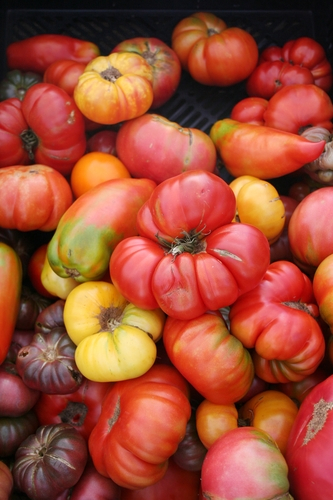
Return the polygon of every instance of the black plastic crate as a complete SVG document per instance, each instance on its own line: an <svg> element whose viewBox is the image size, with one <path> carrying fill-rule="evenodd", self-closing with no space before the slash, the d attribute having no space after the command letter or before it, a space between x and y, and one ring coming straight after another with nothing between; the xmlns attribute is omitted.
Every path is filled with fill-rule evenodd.
<svg viewBox="0 0 333 500"><path fill-rule="evenodd" d="M170 45L172 30L180 20L195 11L210 11L220 17L230 26L238 26L250 32L257 42L260 51L273 44L281 45L290 39L308 35L318 40L325 48L330 58L332 54L333 31L331 26L333 3L318 2L318 6L311 9L302 1L303 8L273 9L274 3L268 8L256 9L260 4L246 2L246 9L241 7L241 3L235 4L228 10L201 8L192 8L172 9L172 3L167 8L143 9L144 4L155 4L151 2L140 3L140 8L132 9L129 4L122 2L122 8L105 9L102 2L97 9L51 8L53 3L48 3L48 9L32 8L37 2L29 4L30 8L22 8L19 2L8 2L4 4L2 17L3 25L1 47L2 58L1 75L6 73L5 47L12 42L42 33L59 33L93 41L99 46L102 54L107 55L114 46L123 40L137 36L157 37ZM228 116L234 104L246 96L244 82L227 88L203 86L194 81L187 73L183 72L180 85L174 97L162 107L155 111L185 127L194 127L208 132L215 121ZM277 5L284 6L281 0ZM112 4L117 7L117 1ZM204 2L207 7L210 3Z"/></svg>

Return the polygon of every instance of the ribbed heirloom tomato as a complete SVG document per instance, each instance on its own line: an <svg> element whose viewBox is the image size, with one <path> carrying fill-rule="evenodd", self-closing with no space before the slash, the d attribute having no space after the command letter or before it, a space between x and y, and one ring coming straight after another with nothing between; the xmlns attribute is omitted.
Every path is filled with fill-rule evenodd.
<svg viewBox="0 0 333 500"><path fill-rule="evenodd" d="M266 236L253 225L231 222L235 215L236 203L233 191L223 179L214 174L201 170L196 170L183 173L165 180L155 188L149 198L138 211L136 223L139 235L124 239L116 246L110 260L110 273L112 281L126 299L144 309L153 309L159 306L166 314L179 319L191 319L199 316L209 310L213 311L231 304L240 295L256 286L262 278L269 264L269 246Z"/></svg>

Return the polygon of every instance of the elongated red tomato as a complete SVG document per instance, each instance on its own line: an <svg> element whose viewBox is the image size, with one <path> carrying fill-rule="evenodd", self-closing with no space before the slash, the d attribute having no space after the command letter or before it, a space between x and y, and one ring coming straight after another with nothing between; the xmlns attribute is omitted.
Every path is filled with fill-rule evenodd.
<svg viewBox="0 0 333 500"><path fill-rule="evenodd" d="M10 346L19 310L22 284L22 265L19 257L15 250L10 246L0 241L0 278L1 282L0 293L0 301L1 305L0 314L0 364L4 361Z"/></svg>

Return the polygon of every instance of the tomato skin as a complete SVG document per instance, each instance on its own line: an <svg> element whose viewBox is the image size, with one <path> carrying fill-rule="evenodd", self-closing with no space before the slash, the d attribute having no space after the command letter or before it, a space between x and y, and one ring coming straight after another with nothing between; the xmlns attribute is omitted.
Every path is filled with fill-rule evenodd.
<svg viewBox="0 0 333 500"><path fill-rule="evenodd" d="M96 500L120 500L123 498L121 488L112 481L111 479L99 474L93 464L92 460L89 458L86 466L79 480L70 491L70 500L90 500L93 498Z"/></svg>
<svg viewBox="0 0 333 500"><path fill-rule="evenodd" d="M295 381L299 381L315 371L323 359L325 351L325 340L321 329L316 319L319 315L313 292L312 281L294 263L286 261L278 261L269 265L265 276L256 288L240 297L230 308L230 330L243 344L246 348L255 350L252 355L256 374L265 381L272 383Z"/></svg>
<svg viewBox="0 0 333 500"><path fill-rule="evenodd" d="M327 500L331 497L333 484L330 468L331 460L333 414L332 410L333 400L333 376L331 375L315 386L302 403L290 433L287 447L286 458L289 468L290 489L293 496L306 500L317 498Z"/></svg>
<svg viewBox="0 0 333 500"><path fill-rule="evenodd" d="M253 72L258 60L258 49L255 39L247 32L237 27L228 27L224 21L211 13L198 12L181 20L175 27L172 33L172 47L180 59L183 67L191 74L192 78L204 85L229 86L237 83L247 78Z"/></svg>
<svg viewBox="0 0 333 500"><path fill-rule="evenodd" d="M196 421L197 431L200 439L206 448L209 449L216 440L222 435L230 430L238 427L238 412L235 403L221 404L215 404L205 398L199 405L196 410Z"/></svg>
<svg viewBox="0 0 333 500"><path fill-rule="evenodd" d="M20 258L14 249L5 243L0 242L0 273L1 277L0 298L1 305L0 324L1 337L0 348L0 364L2 364L7 355L15 328L16 321L19 310L22 285L22 266Z"/></svg>
<svg viewBox="0 0 333 500"><path fill-rule="evenodd" d="M210 131L210 135L217 149L219 155L227 170L235 177L243 175L252 175L262 179L269 179L279 177L294 172L307 163L319 157L323 151L326 141L312 142L296 134L279 130L263 125L263 126L240 122L226 118L214 123Z"/></svg>
<svg viewBox="0 0 333 500"><path fill-rule="evenodd" d="M155 109L166 103L174 94L179 86L182 68L178 57L174 50L161 40L153 37L135 37L135 38L124 40L112 49L112 53L115 52L127 51L137 53L146 59L153 69L153 78L152 82L153 90L153 101L151 105L151 109Z"/></svg>
<svg viewBox="0 0 333 500"><path fill-rule="evenodd" d="M301 133L305 127L311 126L322 127L332 132L333 126L332 120L333 116L333 104L329 96L326 92L315 85L311 84L293 84L285 87L269 99L268 105L264 114L265 126L297 134Z"/></svg>
<svg viewBox="0 0 333 500"><path fill-rule="evenodd" d="M130 52L116 52L105 56L100 56L88 63L75 88L73 96L78 107L86 118L100 124L109 125L116 124L140 116L148 111L153 101L153 89L152 85L153 75L152 67L141 55Z"/></svg>
<svg viewBox="0 0 333 500"><path fill-rule="evenodd" d="M41 425L45 425L63 423L71 424L87 441L92 430L96 424L101 413L102 402L106 394L113 384L109 383L94 382L84 378L82 383L75 392L67 394L55 394L41 393L40 398L33 408Z"/></svg>
<svg viewBox="0 0 333 500"><path fill-rule="evenodd" d="M27 231L38 230L46 232L54 230L62 216L72 203L73 197L69 183L60 172L53 168L42 164L36 164L28 166L16 165L0 168L0 189L2 202L0 208L0 225L4 228L14 229L25 232Z"/></svg>
<svg viewBox="0 0 333 500"><path fill-rule="evenodd" d="M236 338L230 334L223 319L217 315L207 313L192 320L183 320L167 317L163 333L163 340L166 351L172 363L179 371L203 397L216 404L229 404L235 402L245 395L251 385L254 374L254 370L250 354Z"/></svg>
<svg viewBox="0 0 333 500"><path fill-rule="evenodd" d="M89 438L89 451L96 468L101 474L111 478L116 484L129 489L137 489L149 486L157 482L165 475L168 465L168 460L177 449L178 445L185 435L187 422L191 415L191 409L188 397L188 389L185 381L175 368L165 365L155 365L142 376L126 381L116 382L104 399L101 415ZM136 432L139 426L140 433Z"/></svg>
<svg viewBox="0 0 333 500"><path fill-rule="evenodd" d="M40 34L12 43L7 47L6 52L7 64L10 69L19 69L22 71L34 71L43 74L49 65L53 62L60 59L69 59L86 64L92 59L99 55L100 51L97 45L89 41L82 40L69 36L54 34Z"/></svg>
<svg viewBox="0 0 333 500"><path fill-rule="evenodd" d="M291 251L297 265L313 276L314 272L321 262L333 252L332 227L332 220L330 216L333 204L333 187L327 186L311 192L305 196L295 209L291 217L288 229L288 234Z"/></svg>
<svg viewBox="0 0 333 500"><path fill-rule="evenodd" d="M50 265L55 273L64 278L72 277L79 282L100 279L108 269L110 256L114 249L121 239L137 234L136 219L138 210L149 197L156 186L152 180L144 179L121 178L107 181L88 191L75 200L62 217L48 246L47 257ZM110 199L114 200L112 205Z"/></svg>
<svg viewBox="0 0 333 500"><path fill-rule="evenodd" d="M158 184L167 179L187 171L202 170L213 172L216 166L216 150L209 136L201 130L193 128L185 128L177 123L171 121L160 115L152 113L147 113L142 116L124 123L117 134L116 146L117 154L133 177L145 177L150 178Z"/></svg>
<svg viewBox="0 0 333 500"><path fill-rule="evenodd" d="M34 251L29 260L28 264L27 273L30 281L35 290L41 295L48 298L54 298L54 296L46 290L42 283L41 279L41 275L44 265L47 249L47 243L41 245Z"/></svg>
<svg viewBox="0 0 333 500"><path fill-rule="evenodd" d="M79 76L82 74L86 67L86 63L74 61L69 59L59 59L50 64L45 71L43 75L43 81L46 83L51 83L58 86L63 89L71 96L73 96L74 89L78 81Z"/></svg>

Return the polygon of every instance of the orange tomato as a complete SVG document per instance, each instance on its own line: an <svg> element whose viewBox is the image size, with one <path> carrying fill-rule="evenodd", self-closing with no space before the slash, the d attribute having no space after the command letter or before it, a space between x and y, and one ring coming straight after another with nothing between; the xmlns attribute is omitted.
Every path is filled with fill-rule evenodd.
<svg viewBox="0 0 333 500"><path fill-rule="evenodd" d="M208 450L214 442L221 436L230 430L238 427L238 412L234 403L228 404L215 404L206 399L204 399L199 405L196 410L196 426L198 435L200 440Z"/></svg>
<svg viewBox="0 0 333 500"><path fill-rule="evenodd" d="M239 418L243 420L244 425L256 427L268 433L274 439L283 455L285 454L290 431L298 412L298 408L295 402L288 396L280 391L272 390L267 390L256 395L244 404L239 410Z"/></svg>
<svg viewBox="0 0 333 500"><path fill-rule="evenodd" d="M131 176L127 168L119 158L109 153L95 151L87 153L80 158L74 166L71 173L70 183L74 196L77 198L94 187L108 180L119 178L130 178Z"/></svg>

